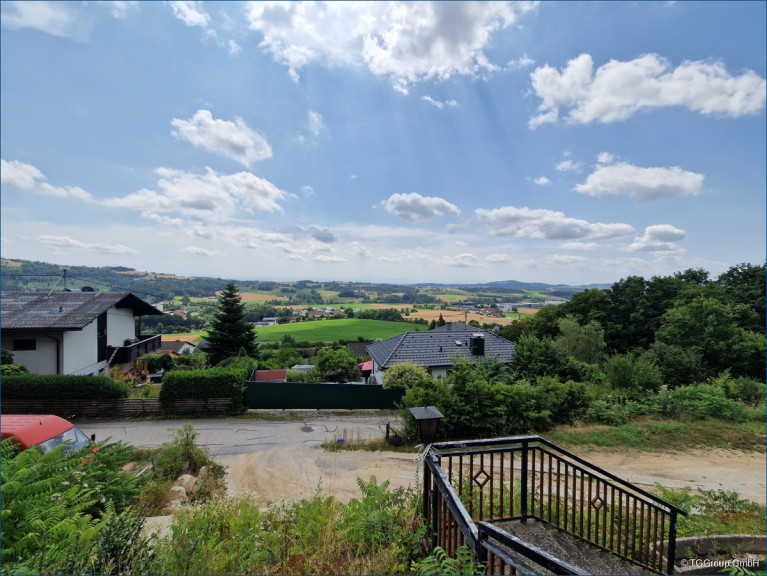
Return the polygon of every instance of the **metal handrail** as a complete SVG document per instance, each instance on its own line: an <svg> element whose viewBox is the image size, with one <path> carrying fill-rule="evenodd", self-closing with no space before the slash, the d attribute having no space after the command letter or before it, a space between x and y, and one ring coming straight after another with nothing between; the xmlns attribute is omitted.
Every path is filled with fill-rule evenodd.
<svg viewBox="0 0 767 576"><path fill-rule="evenodd" d="M473 521L452 485L452 472L449 478L442 469L442 458L449 459L452 470L452 458L457 457L461 461L464 456L470 456L470 467L475 456L480 456L480 471L474 478L481 490L487 481L478 482L479 473L484 472L481 457L490 454L490 477L492 477L493 455L500 454L502 464L504 452L512 456L517 452L521 457L522 471L519 478L521 484L520 497L521 515L514 515L510 508L508 519L517 518L539 517L535 512L537 487L529 495L533 500L533 509L528 511L528 469L532 475L530 479L535 484L537 469L535 453L540 454L540 474L544 474L544 457L548 457L549 463L548 474L553 474L551 469L552 461L565 463L565 476L568 468L580 473L582 492L584 488L584 478L588 478L588 490L591 495L591 478L603 485L606 498L608 486L633 500L633 514L637 513L637 502L642 515L644 510L654 510L655 520L646 524L640 520L639 542L640 550L650 546L646 540L651 534L651 525L658 538L658 515L661 514L660 537L665 535L663 524L668 521L668 549L661 549L659 560L639 561L632 559L635 549L632 542L630 553L626 547L621 554L620 543L613 549L611 532L609 547L603 533L601 542L591 540L591 527L585 534L568 530L566 514L561 529L638 564L654 570L663 570L665 557L665 570L673 574L673 567L678 514L687 515L685 511L558 446L538 436L525 436L437 443L430 446L426 455L427 468L434 480L432 492L432 510L433 530L437 531L438 506L435 492L441 493L444 502L476 557L484 557L490 551L507 564L525 566L486 539L488 534L508 547L531 559L542 552L544 564L551 562L568 564L507 533L485 524L482 520L500 520L501 516L486 516L482 510L482 491L480 491L480 510L477 524ZM557 504L557 522L552 524L551 511L547 522L543 516L538 519L554 526L558 526L559 508ZM572 565L556 568L566 573L577 573ZM584 523L583 508L580 513L581 531ZM598 527L600 513L596 513L595 531ZM544 486L539 479L541 498L544 493ZM532 456L533 466L528 468L528 456ZM592 509L588 509L588 521L590 526ZM490 483L490 505L492 509L492 487ZM635 519L631 531L635 533L637 527ZM619 524L617 536L621 539L621 528ZM580 506L586 504L581 495ZM553 486L549 477L549 492ZM424 490L428 489L425 475ZM626 531L630 532L627 517ZM619 509L618 513L619 523L622 517ZM501 482L503 482L503 472L501 468ZM437 541L433 534L433 544ZM576 517L573 511L573 524Z"/></svg>
<svg viewBox="0 0 767 576"><path fill-rule="evenodd" d="M478 528L480 541L484 547L488 537L492 537L503 545L523 554L523 556L555 574L563 575L570 574L578 576L588 575L589 573L579 566L558 558L536 546L528 543L513 535L501 530L486 522L478 522ZM497 555L504 552L501 548L496 547L492 551Z"/></svg>
<svg viewBox="0 0 767 576"><path fill-rule="evenodd" d="M676 513L687 516L687 512L655 495L640 488L562 448L539 436L526 436L522 437L515 437L436 443L430 447L440 455L439 449L452 448L467 448L471 446L494 446L514 444L521 444L520 449L526 441L530 449L529 442L537 442L574 460L588 469L598 472L613 481L645 497L650 499ZM491 453L497 453L505 450L498 449L485 451L451 451L447 454L453 455Z"/></svg>

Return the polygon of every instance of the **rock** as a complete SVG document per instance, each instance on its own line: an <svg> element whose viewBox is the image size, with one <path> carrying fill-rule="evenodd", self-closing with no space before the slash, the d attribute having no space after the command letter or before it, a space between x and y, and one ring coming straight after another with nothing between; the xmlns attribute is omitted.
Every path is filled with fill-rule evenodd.
<svg viewBox="0 0 767 576"><path fill-rule="evenodd" d="M178 486L183 487L187 495L192 494L194 486L197 480L194 476L187 474L183 474L174 482L173 486Z"/></svg>
<svg viewBox="0 0 767 576"><path fill-rule="evenodd" d="M174 486L169 489L172 499L172 503L183 503L188 501L187 492L183 486Z"/></svg>

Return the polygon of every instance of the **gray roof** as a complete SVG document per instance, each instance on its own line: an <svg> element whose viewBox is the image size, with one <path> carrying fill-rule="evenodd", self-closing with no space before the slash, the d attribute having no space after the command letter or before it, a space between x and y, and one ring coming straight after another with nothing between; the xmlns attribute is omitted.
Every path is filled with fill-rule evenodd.
<svg viewBox="0 0 767 576"><path fill-rule="evenodd" d="M113 307L133 309L133 315L162 315L162 312L129 292L12 292L2 291L0 295L0 329L5 330L81 330L104 312Z"/></svg>
<svg viewBox="0 0 767 576"><path fill-rule="evenodd" d="M426 366L449 366L453 364L453 359L457 356L471 360L476 358L471 352L469 344L472 334L481 334L484 339L484 355L504 361L512 361L514 352L514 343L488 331L458 323L453 323L425 332L407 332L369 345L367 349L374 361L384 370L395 364L409 362Z"/></svg>

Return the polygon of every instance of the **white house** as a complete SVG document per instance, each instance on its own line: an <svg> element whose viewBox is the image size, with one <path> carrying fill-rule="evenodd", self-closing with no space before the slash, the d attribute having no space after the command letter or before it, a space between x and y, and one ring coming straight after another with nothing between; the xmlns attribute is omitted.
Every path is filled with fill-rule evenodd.
<svg viewBox="0 0 767 576"><path fill-rule="evenodd" d="M129 292L4 292L0 294L0 348L13 352L15 364L24 364L32 373L50 374L92 375L106 372L111 365L128 363L143 354L160 348L161 335L142 336L138 333L139 317L145 315L162 315L159 310Z"/></svg>
<svg viewBox="0 0 767 576"><path fill-rule="evenodd" d="M382 384L383 375L388 368L399 363L409 362L424 366L432 377L437 380L446 376L451 368L456 357L466 358L472 361L485 356L493 357L505 362L512 361L514 353L514 343L491 332L461 323L448 323L443 326L424 332L406 332L397 336L368 345L367 350L372 359L373 365L372 376L377 384Z"/></svg>

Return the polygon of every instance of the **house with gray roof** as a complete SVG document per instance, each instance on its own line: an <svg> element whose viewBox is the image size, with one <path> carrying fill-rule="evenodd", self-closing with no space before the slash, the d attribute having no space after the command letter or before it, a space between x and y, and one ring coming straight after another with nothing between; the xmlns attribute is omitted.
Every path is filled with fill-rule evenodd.
<svg viewBox="0 0 767 576"><path fill-rule="evenodd" d="M373 365L372 377L377 384L382 384L383 375L387 369L398 363L409 362L424 366L434 379L440 379L446 376L452 367L454 359L458 357L473 361L486 356L496 358L503 362L512 361L514 353L514 344L492 332L460 323L448 323L443 326L424 332L406 332L394 337L368 345L367 349L372 359Z"/></svg>
<svg viewBox="0 0 767 576"><path fill-rule="evenodd" d="M32 373L47 374L93 375L106 372L113 365L129 366L137 357L161 347L161 335L141 336L138 331L140 315L162 315L162 312L129 292L62 291L58 292L2 292L0 294L0 348L13 352L15 364L24 364Z"/></svg>

